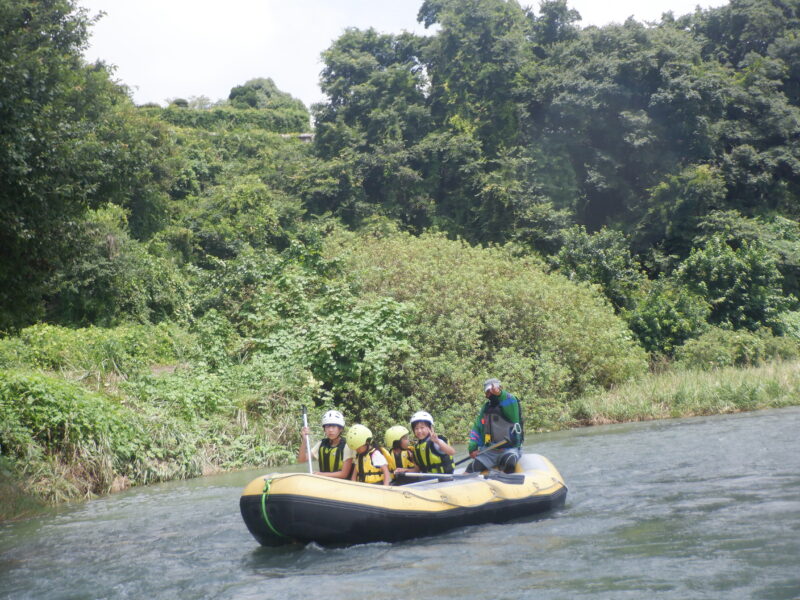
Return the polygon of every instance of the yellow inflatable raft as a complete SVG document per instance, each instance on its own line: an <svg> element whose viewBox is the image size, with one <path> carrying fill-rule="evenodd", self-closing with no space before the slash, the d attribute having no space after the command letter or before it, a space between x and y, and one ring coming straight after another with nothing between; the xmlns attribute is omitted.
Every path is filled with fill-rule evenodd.
<svg viewBox="0 0 800 600"><path fill-rule="evenodd" d="M563 506L566 498L567 488L560 474L548 459L538 454L524 454L517 466L517 473L508 475L499 473L440 475L427 480L400 486L386 486L362 483L302 473L266 475L253 480L245 489L239 502L244 522L259 544L272 546L295 542L303 543L314 542L324 545L353 544L381 541L391 542L438 534L453 528L484 523L499 523L533 516Z"/></svg>

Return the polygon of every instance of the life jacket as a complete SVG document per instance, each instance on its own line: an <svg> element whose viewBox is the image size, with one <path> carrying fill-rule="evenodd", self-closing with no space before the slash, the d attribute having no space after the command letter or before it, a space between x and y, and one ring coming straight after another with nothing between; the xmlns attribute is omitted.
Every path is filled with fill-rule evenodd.
<svg viewBox="0 0 800 600"><path fill-rule="evenodd" d="M328 438L322 440L318 451L319 469L322 472L336 472L342 469L344 450L346 443L345 439L340 436L340 442L334 447Z"/></svg>
<svg viewBox="0 0 800 600"><path fill-rule="evenodd" d="M357 481L368 483L382 483L384 476L383 472L380 468L376 467L372 464L371 455L375 450L375 448L370 447L368 451L363 454L358 454L356 458L358 471L357 476Z"/></svg>
<svg viewBox="0 0 800 600"><path fill-rule="evenodd" d="M419 441L415 444L414 451L415 461L421 472L430 473L453 473L454 468L453 465L452 457L444 453L437 451L433 442L428 437L425 440ZM440 435L439 437L443 442L447 443L447 438Z"/></svg>
<svg viewBox="0 0 800 600"><path fill-rule="evenodd" d="M482 422L484 430L484 444L489 445L497 443L507 439L511 442L511 446L517 447L522 444L523 436L522 423L515 423L507 420L502 411L500 400L495 404L488 402L483 415Z"/></svg>
<svg viewBox="0 0 800 600"><path fill-rule="evenodd" d="M416 464L413 459L413 449L411 448L405 450L400 448L389 450L382 447L380 449L387 461L389 470L393 474L397 468L413 468Z"/></svg>

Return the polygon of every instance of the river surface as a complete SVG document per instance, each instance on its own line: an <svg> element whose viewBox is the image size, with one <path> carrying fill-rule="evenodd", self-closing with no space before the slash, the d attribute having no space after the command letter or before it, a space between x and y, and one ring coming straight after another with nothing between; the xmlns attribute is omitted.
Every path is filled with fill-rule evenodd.
<svg viewBox="0 0 800 600"><path fill-rule="evenodd" d="M464 599L556 598L798 599L800 590L800 407L733 415L616 425L529 436L525 448L550 457L571 488L564 508L535 521L464 528L440 536L395 544L382 543L330 549L314 545L277 548L260 548L242 523L237 504L242 487L262 471L241 472L132 490L95 501L68 506L28 520L0 525L0 598L20 599L179 598L376 600L385 598Z"/></svg>

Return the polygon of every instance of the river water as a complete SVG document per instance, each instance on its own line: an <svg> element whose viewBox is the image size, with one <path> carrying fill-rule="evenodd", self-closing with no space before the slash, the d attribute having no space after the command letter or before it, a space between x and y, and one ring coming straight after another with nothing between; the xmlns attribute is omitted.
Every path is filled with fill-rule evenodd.
<svg viewBox="0 0 800 600"><path fill-rule="evenodd" d="M153 486L62 508L32 519L0 525L0 598L24 599L175 598L287 599L478 598L549 598L800 599L800 407L743 414L597 427L528 437L526 449L549 456L571 487L565 508L535 521L463 528L441 536L394 544L383 543L331 549L316 547L260 548L244 527L237 504L242 487L262 472L251 471Z"/></svg>

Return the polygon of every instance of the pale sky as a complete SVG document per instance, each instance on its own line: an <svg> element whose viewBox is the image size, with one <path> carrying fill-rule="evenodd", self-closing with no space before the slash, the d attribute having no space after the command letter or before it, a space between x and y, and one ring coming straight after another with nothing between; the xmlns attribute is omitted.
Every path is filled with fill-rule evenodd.
<svg viewBox="0 0 800 600"><path fill-rule="evenodd" d="M426 31L415 19L423 0L77 0L92 16L103 10L106 14L92 29L91 45L84 55L90 62L99 59L116 66L116 78L131 88L135 103L155 102L165 106L167 99L205 96L214 101L227 98L231 88L253 78L268 77L282 90L310 105L325 100L318 87L319 72L323 69L320 55L348 26L363 29L371 27L382 33L399 33L403 30L425 35ZM638 21L657 21L664 12L671 11L677 16L693 12L696 6L706 8L728 4L726 0L568 0L569 7L578 10L582 17L581 26L623 22L631 15ZM538 2L521 1L521 5L538 7Z"/></svg>

